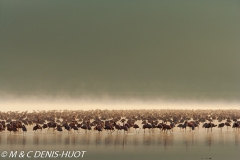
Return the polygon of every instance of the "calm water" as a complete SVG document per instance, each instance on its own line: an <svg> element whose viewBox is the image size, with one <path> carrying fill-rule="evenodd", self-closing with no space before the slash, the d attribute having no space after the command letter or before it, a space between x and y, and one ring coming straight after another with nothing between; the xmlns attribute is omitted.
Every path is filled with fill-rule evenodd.
<svg viewBox="0 0 240 160"><path fill-rule="evenodd" d="M123 132L118 134L115 132L111 134L105 131L102 133L92 132L86 134L82 129L79 134L73 132L69 134L65 131L62 133L56 133L51 130L39 132L28 131L23 137L22 133L11 134L4 132L0 134L0 152L7 151L23 151L27 152L32 150L35 151L60 151L62 154L62 151L87 151L83 158L77 158L79 159L115 159L113 160L122 159L134 159L138 160L153 159L162 159L191 160L209 159L218 160L235 160L239 159L240 143L240 131L236 131L231 128L224 128L222 131L215 127L212 132L207 132L207 130L201 128L193 132L188 130L186 132L182 131L178 128L174 128L174 133L165 133L161 132L157 129L153 132L149 133L147 130L145 134L142 129L139 134L136 134L134 129L131 129L129 133L125 134ZM51 158L54 159L69 159L69 158ZM4 159L1 156L0 159ZM70 158L75 160L76 158Z"/></svg>

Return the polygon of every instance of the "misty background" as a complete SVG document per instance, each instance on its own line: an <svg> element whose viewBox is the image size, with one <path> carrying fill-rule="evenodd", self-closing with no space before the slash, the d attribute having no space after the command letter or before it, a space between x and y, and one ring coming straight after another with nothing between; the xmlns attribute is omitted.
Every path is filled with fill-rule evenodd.
<svg viewBox="0 0 240 160"><path fill-rule="evenodd" d="M124 1L118 0L91 0L85 1L73 0L69 1L57 0L43 0L39 1L25 0L0 0L0 94L2 101L6 98L37 97L46 97L50 98L65 97L76 99L87 97L100 99L106 97L118 99L151 99L210 100L239 101L240 94L240 0L214 0L210 1L176 0L169 1L141 0Z"/></svg>

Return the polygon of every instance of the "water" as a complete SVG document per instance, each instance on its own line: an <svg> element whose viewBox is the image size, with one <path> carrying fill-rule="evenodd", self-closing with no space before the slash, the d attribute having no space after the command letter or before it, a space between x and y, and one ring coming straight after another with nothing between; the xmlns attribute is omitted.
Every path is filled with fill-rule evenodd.
<svg viewBox="0 0 240 160"><path fill-rule="evenodd" d="M213 128L212 132L206 130L200 127L194 131L183 131L176 127L172 133L165 133L161 132L156 128L154 132L150 132L141 130L137 135L132 127L129 133L120 132L120 133L113 132L112 134L105 131L100 134L96 132L86 133L82 130L78 133L71 132L69 135L66 131L62 133L53 132L50 128L48 131L39 131L35 133L29 127L29 131L24 136L22 133L12 134L4 132L0 134L0 151L8 151L9 154L12 151L23 151L27 152L32 151L52 151L59 151L60 153L68 151L87 151L82 159L92 160L93 159L112 159L116 160L121 159L141 160L150 159L199 160L203 159L224 160L236 160L239 158L240 142L240 131L233 130L232 128L223 128L222 132L219 128ZM53 159L70 159L68 158L50 158Z"/></svg>

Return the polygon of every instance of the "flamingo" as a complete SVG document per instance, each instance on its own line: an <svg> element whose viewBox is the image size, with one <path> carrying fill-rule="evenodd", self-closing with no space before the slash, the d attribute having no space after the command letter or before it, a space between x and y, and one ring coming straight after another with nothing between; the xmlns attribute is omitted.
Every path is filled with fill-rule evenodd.
<svg viewBox="0 0 240 160"><path fill-rule="evenodd" d="M61 125L57 125L56 129L55 130L59 131L57 132L62 132L63 130L62 131L62 126Z"/></svg>
<svg viewBox="0 0 240 160"><path fill-rule="evenodd" d="M221 123L218 125L218 129L219 127L222 131L222 127L223 128L225 124L224 123Z"/></svg>
<svg viewBox="0 0 240 160"><path fill-rule="evenodd" d="M40 125L36 124L33 128L34 132L35 132L39 129L41 129L42 132L42 127Z"/></svg>
<svg viewBox="0 0 240 160"><path fill-rule="evenodd" d="M26 134L27 131L27 129L24 124L22 127L23 135L25 131Z"/></svg>
<svg viewBox="0 0 240 160"><path fill-rule="evenodd" d="M98 131L98 133L102 132L102 126L100 125L95 125L97 126L93 129L96 130Z"/></svg>
<svg viewBox="0 0 240 160"><path fill-rule="evenodd" d="M139 133L139 131L142 129L138 126L140 125L134 124L133 127L135 129L136 133ZM139 129L138 132L137 131L137 129Z"/></svg>
<svg viewBox="0 0 240 160"><path fill-rule="evenodd" d="M152 129L152 128L151 124L147 123L145 124L144 124L142 128L144 129L144 133L145 133L145 129L148 128L149 129L149 133L150 133L150 129Z"/></svg>
<svg viewBox="0 0 240 160"><path fill-rule="evenodd" d="M225 122L226 127L227 125L227 131L229 126L230 128L231 126L229 120L228 122Z"/></svg>
<svg viewBox="0 0 240 160"><path fill-rule="evenodd" d="M113 133L115 131L113 126L109 124L107 125L105 125L104 129L108 131L110 131L110 133Z"/></svg>

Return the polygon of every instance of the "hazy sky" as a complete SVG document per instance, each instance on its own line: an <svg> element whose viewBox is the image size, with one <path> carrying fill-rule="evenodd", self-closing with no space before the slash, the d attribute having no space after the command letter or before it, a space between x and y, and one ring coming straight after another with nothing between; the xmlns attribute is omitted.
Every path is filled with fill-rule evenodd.
<svg viewBox="0 0 240 160"><path fill-rule="evenodd" d="M75 0L66 1L60 0L41 0L37 1L27 0L0 0L0 96L5 97L10 95L15 97L36 96L56 97L60 96L78 98L84 97L137 98L156 99L160 98L175 99L205 99L216 100L220 99L229 101L239 100L240 96L240 0L234 0L195 0L133 0L129 1L121 0L89 0L85 1Z"/></svg>

